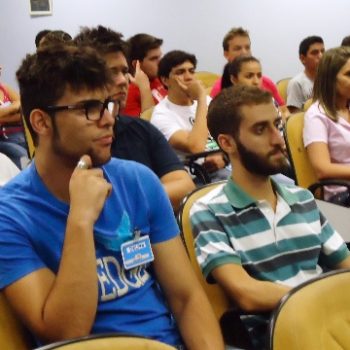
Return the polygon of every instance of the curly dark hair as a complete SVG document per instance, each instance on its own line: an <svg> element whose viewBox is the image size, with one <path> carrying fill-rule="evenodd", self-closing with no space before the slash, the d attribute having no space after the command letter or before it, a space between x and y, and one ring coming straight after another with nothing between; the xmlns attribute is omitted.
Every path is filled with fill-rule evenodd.
<svg viewBox="0 0 350 350"><path fill-rule="evenodd" d="M42 109L50 105L54 105L63 95L67 87L71 88L73 92L77 92L83 89L94 90L108 88L111 83L111 75L104 61L93 48L79 48L75 46L61 44L41 48L34 54L28 54L22 62L16 74L20 90L21 102L21 106L24 117L35 144L37 144L37 138L29 120L31 112L36 108Z"/></svg>

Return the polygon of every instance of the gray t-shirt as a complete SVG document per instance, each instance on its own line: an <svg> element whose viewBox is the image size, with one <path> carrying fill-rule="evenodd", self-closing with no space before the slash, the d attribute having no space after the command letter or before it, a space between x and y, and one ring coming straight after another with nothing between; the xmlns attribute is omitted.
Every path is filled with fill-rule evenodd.
<svg viewBox="0 0 350 350"><path fill-rule="evenodd" d="M308 78L304 72L301 72L290 80L287 90L287 107L292 106L301 109L305 102L312 97L313 81Z"/></svg>

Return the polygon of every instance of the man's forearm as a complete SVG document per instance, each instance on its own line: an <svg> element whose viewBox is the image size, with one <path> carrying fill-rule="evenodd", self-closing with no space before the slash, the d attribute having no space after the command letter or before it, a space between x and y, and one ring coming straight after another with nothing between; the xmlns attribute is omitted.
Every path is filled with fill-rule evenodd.
<svg viewBox="0 0 350 350"><path fill-rule="evenodd" d="M191 153L196 153L204 151L207 142L208 136L207 122L206 118L208 107L207 109L207 105L206 96L202 96L198 101L197 106L195 121L192 129L188 137L188 142ZM191 150L191 145L193 146Z"/></svg>
<svg viewBox="0 0 350 350"><path fill-rule="evenodd" d="M147 87L147 85L143 86L144 85L139 86L141 103L141 113L155 105L151 90L149 83Z"/></svg>
<svg viewBox="0 0 350 350"><path fill-rule="evenodd" d="M213 311L206 298L202 289L199 287L197 294L195 291L178 312L175 311L175 317L178 323L180 331L185 343L186 348L193 350L219 350L224 349L224 345L221 332Z"/></svg>
<svg viewBox="0 0 350 350"><path fill-rule="evenodd" d="M259 312L270 311L274 309L277 305L283 296L289 292L293 288L278 283L263 281L258 281L256 280L254 284L251 284L246 287L241 289L239 295L232 295L234 299L243 310L247 312Z"/></svg>
<svg viewBox="0 0 350 350"><path fill-rule="evenodd" d="M188 174L185 170L178 170L169 173L165 175L160 179L167 194L172 204L174 211L178 210L182 200L186 195L195 189L195 186L192 180Z"/></svg>
<svg viewBox="0 0 350 350"><path fill-rule="evenodd" d="M51 341L77 337L89 334L94 320L97 307L98 297L98 288L96 266L96 261L92 226L84 223L79 223L73 218L69 216L67 222L67 226L65 239L60 266L55 280L44 307L42 317L43 324L42 335L47 340Z"/></svg>

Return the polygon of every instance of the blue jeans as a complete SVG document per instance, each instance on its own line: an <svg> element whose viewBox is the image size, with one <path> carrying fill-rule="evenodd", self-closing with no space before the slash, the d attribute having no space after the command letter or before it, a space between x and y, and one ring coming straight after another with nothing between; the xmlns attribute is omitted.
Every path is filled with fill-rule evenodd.
<svg viewBox="0 0 350 350"><path fill-rule="evenodd" d="M0 135L0 152L4 154L10 158L16 165L20 169L22 169L22 165L28 162L28 154L26 141L23 132L18 132L6 135Z"/></svg>

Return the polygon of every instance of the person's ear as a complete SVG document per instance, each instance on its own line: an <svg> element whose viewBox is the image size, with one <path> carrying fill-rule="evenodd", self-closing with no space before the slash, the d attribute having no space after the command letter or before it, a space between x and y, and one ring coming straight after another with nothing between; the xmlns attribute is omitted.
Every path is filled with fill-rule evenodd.
<svg viewBox="0 0 350 350"><path fill-rule="evenodd" d="M52 121L50 116L45 112L40 109L33 109L31 113L29 119L32 127L35 132L39 135L46 135L51 132L52 128Z"/></svg>
<svg viewBox="0 0 350 350"><path fill-rule="evenodd" d="M237 78L232 75L230 75L230 80L233 85L237 84L238 80Z"/></svg>
<svg viewBox="0 0 350 350"><path fill-rule="evenodd" d="M224 50L223 54L226 60L229 61L229 51L228 50Z"/></svg>
<svg viewBox="0 0 350 350"><path fill-rule="evenodd" d="M226 152L229 156L235 153L237 149L237 147L236 143L234 139L231 135L227 134L219 134L218 137L218 143L221 149Z"/></svg>
<svg viewBox="0 0 350 350"><path fill-rule="evenodd" d="M299 57L302 64L305 65L306 56L302 54L299 56Z"/></svg>
<svg viewBox="0 0 350 350"><path fill-rule="evenodd" d="M160 79L163 85L167 88L168 88L168 84L169 78L167 77L160 77Z"/></svg>

